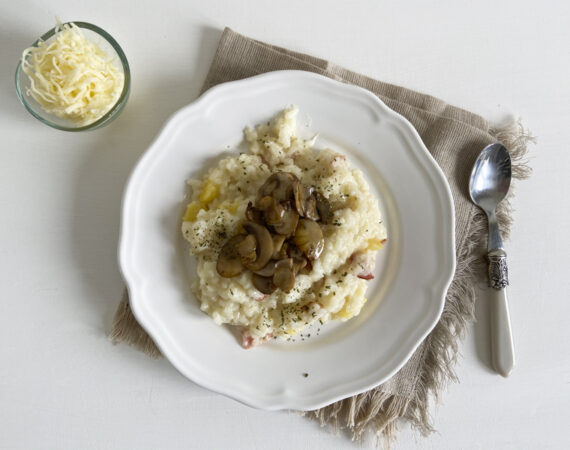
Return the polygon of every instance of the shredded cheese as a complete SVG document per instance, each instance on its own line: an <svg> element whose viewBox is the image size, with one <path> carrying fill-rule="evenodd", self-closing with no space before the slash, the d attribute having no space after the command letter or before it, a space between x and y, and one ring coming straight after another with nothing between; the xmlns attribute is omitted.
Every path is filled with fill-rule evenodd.
<svg viewBox="0 0 570 450"><path fill-rule="evenodd" d="M58 117L68 119L79 126L83 126L93 122L100 118L111 109L118 99L123 88L124 76L105 52L96 44L88 40L77 26L72 24L57 25L54 39L48 43L40 41L38 45L24 50L22 58L22 68L30 80L30 86L26 93L38 102L45 111Z"/></svg>

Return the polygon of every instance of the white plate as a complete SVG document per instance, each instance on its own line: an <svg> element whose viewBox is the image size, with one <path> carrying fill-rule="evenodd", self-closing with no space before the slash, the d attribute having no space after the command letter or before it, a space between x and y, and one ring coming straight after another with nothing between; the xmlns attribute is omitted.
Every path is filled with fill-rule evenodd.
<svg viewBox="0 0 570 450"><path fill-rule="evenodd" d="M167 123L158 137L138 163L128 183L123 201L121 240L119 252L120 265L128 287L133 313L164 354L181 373L199 385L259 408L310 410L366 390L385 381L400 369L437 322L443 308L445 295L455 270L454 217L451 193L444 176L410 123L390 109L368 91L307 72L279 71L214 87L194 103L180 110ZM186 179L195 176L216 162L222 153L237 152L244 127L266 121L291 103L300 108L298 126L303 134L319 133L315 148L332 147L347 155L351 164L362 169L378 197L388 232L388 244L380 251L375 277L369 284L366 304L360 316L345 323L325 325L317 337L288 343L273 342L248 350L243 349L229 327L219 327L203 312L189 287L195 274L180 232L180 222L185 203Z"/></svg>

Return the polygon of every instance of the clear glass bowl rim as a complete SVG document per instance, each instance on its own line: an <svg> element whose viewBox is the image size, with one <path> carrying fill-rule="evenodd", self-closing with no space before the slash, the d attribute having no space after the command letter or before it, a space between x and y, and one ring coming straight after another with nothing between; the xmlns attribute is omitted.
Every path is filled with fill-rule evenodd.
<svg viewBox="0 0 570 450"><path fill-rule="evenodd" d="M98 128L106 123L121 110L129 96L131 80L129 65L125 54L120 46L114 38L104 30L97 26L88 22L76 21L69 21L62 24L74 24L78 27L88 29L98 34L106 40L113 48L118 55L123 68L124 76L124 82L121 94L116 102L111 109L96 121L80 127L68 127L57 124L47 119L34 111L27 101L20 85L20 77L22 70L22 61L20 60L16 69L15 78L16 87L18 98L27 110L31 114L43 123L47 125L60 130L73 132L89 130ZM45 33L31 45L35 47L42 41L46 41L55 35L57 26Z"/></svg>

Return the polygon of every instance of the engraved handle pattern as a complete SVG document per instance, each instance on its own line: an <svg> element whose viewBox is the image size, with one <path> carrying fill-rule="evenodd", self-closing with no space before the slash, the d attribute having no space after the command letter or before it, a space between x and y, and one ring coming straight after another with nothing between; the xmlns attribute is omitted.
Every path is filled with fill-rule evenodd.
<svg viewBox="0 0 570 450"><path fill-rule="evenodd" d="M488 268L489 286L498 290L503 289L509 284L508 277L508 270L505 251L501 249L497 249L489 252L487 256L489 264Z"/></svg>

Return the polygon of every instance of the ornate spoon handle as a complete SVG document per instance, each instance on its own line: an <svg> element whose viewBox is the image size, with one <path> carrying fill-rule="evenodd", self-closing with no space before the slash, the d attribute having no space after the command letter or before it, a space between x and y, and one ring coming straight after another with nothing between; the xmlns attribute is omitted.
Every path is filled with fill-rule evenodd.
<svg viewBox="0 0 570 450"><path fill-rule="evenodd" d="M490 294L491 335L492 347L492 357L493 365L496 371L505 377L509 376L515 364L515 357L510 318L506 289L508 283L508 270L506 260L506 253L501 249L493 250L488 253L489 267L488 266L489 284L492 288Z"/></svg>
<svg viewBox="0 0 570 450"><path fill-rule="evenodd" d="M489 252L487 256L489 264L488 265L489 286L495 289L503 289L509 284L508 277L508 270L505 251L501 249L496 249Z"/></svg>

